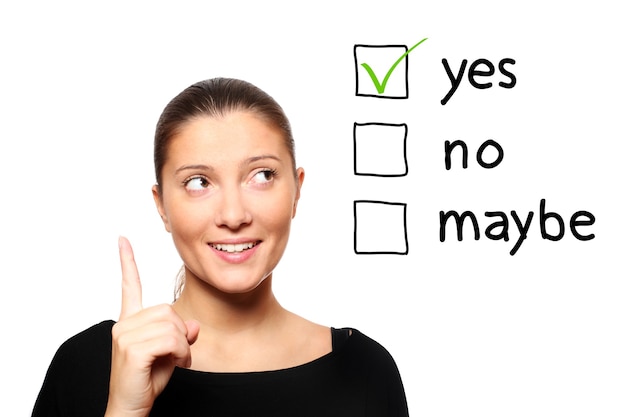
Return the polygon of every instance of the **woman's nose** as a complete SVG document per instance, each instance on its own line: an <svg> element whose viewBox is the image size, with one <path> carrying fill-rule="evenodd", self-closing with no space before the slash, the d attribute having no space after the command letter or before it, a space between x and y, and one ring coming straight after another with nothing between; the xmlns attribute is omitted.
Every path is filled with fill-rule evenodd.
<svg viewBox="0 0 626 417"><path fill-rule="evenodd" d="M225 189L221 190L219 204L215 218L217 226L224 226L234 230L238 229L242 226L250 223L252 219L251 213L250 213L242 195L241 190L228 190Z"/></svg>

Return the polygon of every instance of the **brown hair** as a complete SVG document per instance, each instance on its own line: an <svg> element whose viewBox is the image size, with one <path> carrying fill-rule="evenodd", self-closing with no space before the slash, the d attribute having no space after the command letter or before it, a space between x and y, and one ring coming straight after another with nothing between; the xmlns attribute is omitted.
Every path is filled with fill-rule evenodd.
<svg viewBox="0 0 626 417"><path fill-rule="evenodd" d="M295 172L295 146L289 121L280 105L269 95L262 90L250 83L242 80L227 78L214 78L195 83L184 90L169 102L163 111L157 123L154 141L154 161L157 186L161 181L161 172L167 158L168 146L171 140L180 130L185 123L193 118L205 116L212 117L220 117L230 112L239 111L250 111L266 122L282 131L286 145L292 159L294 174Z"/></svg>

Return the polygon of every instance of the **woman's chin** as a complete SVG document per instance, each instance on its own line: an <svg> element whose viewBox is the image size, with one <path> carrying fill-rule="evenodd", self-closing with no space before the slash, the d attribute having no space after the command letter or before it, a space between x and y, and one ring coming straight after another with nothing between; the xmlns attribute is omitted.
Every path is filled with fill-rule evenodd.
<svg viewBox="0 0 626 417"><path fill-rule="evenodd" d="M245 274L222 274L218 279L214 279L195 277L196 283L192 284L188 276L186 286L191 287L196 285L207 288L212 292L216 292L230 295L247 294L252 293L261 289L268 287L271 280L271 274L264 276Z"/></svg>

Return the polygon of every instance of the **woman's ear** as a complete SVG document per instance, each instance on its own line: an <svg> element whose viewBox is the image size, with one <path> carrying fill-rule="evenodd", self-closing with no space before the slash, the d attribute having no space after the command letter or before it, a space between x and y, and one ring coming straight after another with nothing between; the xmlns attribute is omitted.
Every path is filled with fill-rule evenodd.
<svg viewBox="0 0 626 417"><path fill-rule="evenodd" d="M164 207L161 190L158 184L154 184L152 188L152 192L155 203L159 214L164 224L166 231L171 232L170 227L169 221Z"/></svg>
<svg viewBox="0 0 626 417"><path fill-rule="evenodd" d="M292 212L292 218L294 218L296 214L297 205L300 198L300 194L301 188L304 180L305 172L304 174L304 169L300 167L296 171L296 194L294 200Z"/></svg>

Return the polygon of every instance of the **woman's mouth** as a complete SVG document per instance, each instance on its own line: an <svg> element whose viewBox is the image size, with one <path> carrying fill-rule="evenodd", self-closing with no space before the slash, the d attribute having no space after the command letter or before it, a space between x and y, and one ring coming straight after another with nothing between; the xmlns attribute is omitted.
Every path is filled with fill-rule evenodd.
<svg viewBox="0 0 626 417"><path fill-rule="evenodd" d="M252 248L257 245L258 242L247 242L243 243L232 244L220 243L211 243L210 246L219 251L231 253L238 253L243 252Z"/></svg>

